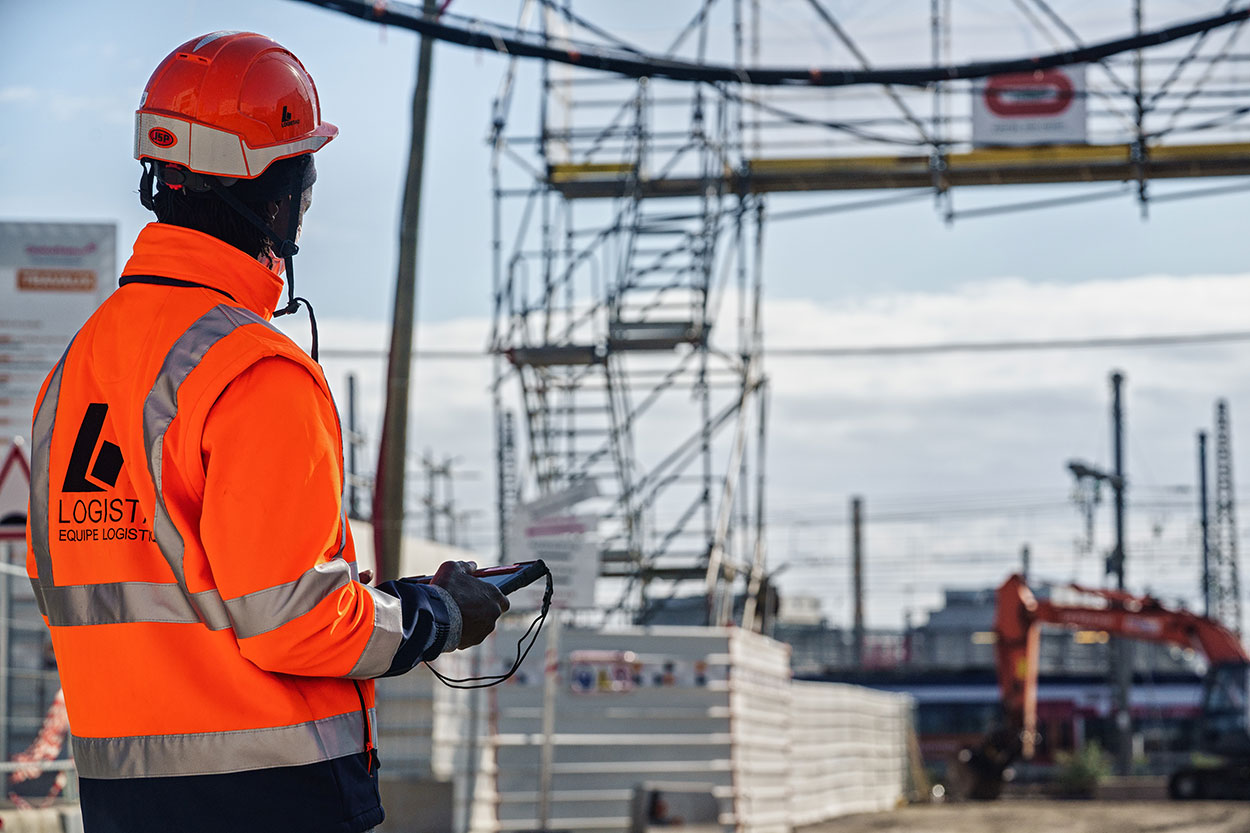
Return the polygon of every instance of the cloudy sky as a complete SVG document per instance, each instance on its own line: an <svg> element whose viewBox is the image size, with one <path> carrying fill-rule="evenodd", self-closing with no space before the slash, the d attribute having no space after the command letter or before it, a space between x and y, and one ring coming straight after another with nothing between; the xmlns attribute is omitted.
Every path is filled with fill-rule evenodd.
<svg viewBox="0 0 1250 833"><path fill-rule="evenodd" d="M1109 498L1101 505L1091 552L1064 464L1073 457L1110 465L1108 373L1115 367L1127 374L1128 469L1132 481L1129 584L1194 601L1198 581L1195 497L1195 430L1210 425L1215 398L1230 400L1239 475L1250 391L1244 372L1250 343L1220 345L850 358L772 358L765 363L772 385L769 449L770 562L793 592L818 593L835 623L849 622L846 504L853 493L867 500L869 625L888 628L937 604L941 587L994 584L1015 565L1021 545L1032 545L1034 571L1052 578L1100 581L1099 552L1109 544ZM300 286L317 307L324 347L379 348L386 344L416 39L289 0L176 0L160 8L128 0L50 4L0 0L0 219L116 221L122 256L147 218L135 195L139 168L131 157L133 110L148 72L177 43L216 29L250 29L273 35L296 52L317 78L324 113L342 132L318 157L319 179L297 261ZM772 347L848 346L1120 336L1245 330L1250 301L1246 194L1152 204L1147 221L1129 197L1050 210L942 220L927 198L891 207L769 224L765 247L765 336ZM497 57L441 45L436 51L422 234L419 347L480 352L490 331L489 109L506 63ZM488 360L451 358L417 364L412 439L416 449L459 458L458 498L468 517L468 539L488 554L492 545L493 458ZM827 2L879 65L927 62L928 1L867 4ZM960 60L1051 48L1031 26L994 3L953 0L961 34L951 53ZM846 53L803 21L804 2L784 0L762 52L775 63L850 63ZM638 44L666 40L683 25L694 5L585 3L576 8ZM1052 2L1090 40L1124 34L1130 25L1125 3ZM383 361L328 359L327 375L341 397L347 372L360 376L365 430L376 436ZM957 212L989 205L1082 193L1079 188L965 189L953 197ZM533 132L537 115L536 70L522 65L512 109L516 133ZM1147 1L1148 27L1215 13L1221 2ZM457 0L451 11L511 20L518 4ZM777 195L768 204L773 213L821 204L825 197ZM1230 182L1157 184L1157 193ZM296 339L306 341L306 321L285 325Z"/></svg>

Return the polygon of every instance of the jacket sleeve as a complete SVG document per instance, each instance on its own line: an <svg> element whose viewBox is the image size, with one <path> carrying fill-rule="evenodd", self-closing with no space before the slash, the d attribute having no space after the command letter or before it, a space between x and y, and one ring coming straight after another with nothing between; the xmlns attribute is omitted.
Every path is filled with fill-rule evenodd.
<svg viewBox="0 0 1250 833"><path fill-rule="evenodd" d="M257 362L234 379L214 403L205 420L200 444L205 480L200 533L211 578L226 604L241 653L259 667L278 673L363 679L400 673L458 644L459 610L442 589L394 581L375 589L358 582L353 547L342 510L342 462L338 423L332 402L306 368L288 359L273 356Z"/></svg>

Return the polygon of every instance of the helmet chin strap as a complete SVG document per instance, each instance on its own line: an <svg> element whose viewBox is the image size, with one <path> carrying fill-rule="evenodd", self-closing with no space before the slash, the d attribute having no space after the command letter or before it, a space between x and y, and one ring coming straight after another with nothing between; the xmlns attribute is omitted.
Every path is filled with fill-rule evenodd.
<svg viewBox="0 0 1250 833"><path fill-rule="evenodd" d="M314 361L318 361L319 347L318 331L313 307L307 299L295 296L295 285L293 257L300 250L294 241L298 231L301 196L303 191L303 174L299 168L292 175L286 198L287 213L286 234L280 234L243 202L215 176L207 175L202 177L210 189L228 205L263 233L270 242L273 254L284 261L288 300L286 306L274 311L274 318L296 312L302 303L309 311L312 341L310 354Z"/></svg>

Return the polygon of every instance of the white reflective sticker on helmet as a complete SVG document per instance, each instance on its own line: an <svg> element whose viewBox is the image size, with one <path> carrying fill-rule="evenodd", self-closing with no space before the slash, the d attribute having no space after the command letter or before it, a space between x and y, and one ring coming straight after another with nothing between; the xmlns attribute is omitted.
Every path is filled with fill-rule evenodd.
<svg viewBox="0 0 1250 833"><path fill-rule="evenodd" d="M192 52L197 52L202 48L213 41L220 38L232 35L241 34L239 30L224 30L211 33L201 38L192 48Z"/></svg>
<svg viewBox="0 0 1250 833"><path fill-rule="evenodd" d="M135 159L149 158L180 164L195 172L225 177L256 178L275 160L302 153L316 152L333 136L313 135L291 142L254 149L249 147L238 134L184 119L140 110L136 114L135 137Z"/></svg>
<svg viewBox="0 0 1250 833"><path fill-rule="evenodd" d="M151 113L137 113L135 144L135 157L156 159L186 165L190 156L190 147L191 125L187 121Z"/></svg>

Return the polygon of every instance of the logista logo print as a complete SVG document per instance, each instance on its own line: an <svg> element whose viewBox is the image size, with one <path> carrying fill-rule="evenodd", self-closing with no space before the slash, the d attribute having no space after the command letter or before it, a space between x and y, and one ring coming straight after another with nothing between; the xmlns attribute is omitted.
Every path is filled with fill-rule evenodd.
<svg viewBox="0 0 1250 833"><path fill-rule="evenodd" d="M100 492L115 486L123 464L121 449L114 443L100 440L108 407L106 403L91 403L88 407L75 440L62 490L66 492ZM92 466L92 457L96 460Z"/></svg>

